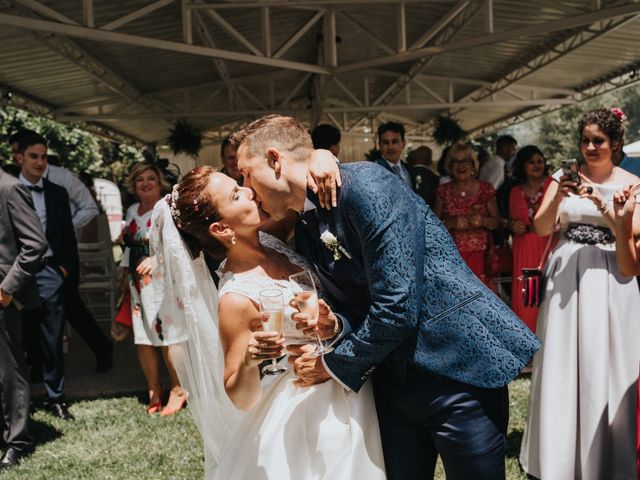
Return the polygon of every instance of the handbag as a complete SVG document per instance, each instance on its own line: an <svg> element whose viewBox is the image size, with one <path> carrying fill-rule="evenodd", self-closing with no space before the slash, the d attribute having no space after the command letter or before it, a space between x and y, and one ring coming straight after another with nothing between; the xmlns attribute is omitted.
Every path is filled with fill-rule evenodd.
<svg viewBox="0 0 640 480"><path fill-rule="evenodd" d="M522 302L525 307L538 307L541 301L542 270L547 258L554 236L553 234L550 234L538 267L534 268L522 268L522 274L519 278L522 282Z"/></svg>
<svg viewBox="0 0 640 480"><path fill-rule="evenodd" d="M123 293L118 303L117 312L111 326L111 336L114 341L118 342L124 340L132 330L131 299L130 292L127 287Z"/></svg>

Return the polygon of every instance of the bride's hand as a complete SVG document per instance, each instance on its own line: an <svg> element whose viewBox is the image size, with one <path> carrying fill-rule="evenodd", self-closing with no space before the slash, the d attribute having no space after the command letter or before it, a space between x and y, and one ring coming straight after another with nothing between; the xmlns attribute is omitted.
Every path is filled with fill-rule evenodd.
<svg viewBox="0 0 640 480"><path fill-rule="evenodd" d="M245 357L245 365L250 366L257 366L266 360L277 359L285 355L286 352L284 344L284 335L279 332L273 332L255 331L251 333Z"/></svg>
<svg viewBox="0 0 640 480"><path fill-rule="evenodd" d="M310 354L315 351L315 345L291 345L286 348L289 355L288 361L292 366L295 374L298 378L295 382L297 386L310 386L321 383L331 379L331 377L325 369L321 357L311 356Z"/></svg>
<svg viewBox="0 0 640 480"><path fill-rule="evenodd" d="M307 177L307 185L313 192L318 194L320 206L329 210L333 207L337 207L337 188L341 186L341 178L339 169L337 159L329 150L317 149L312 154Z"/></svg>
<svg viewBox="0 0 640 480"><path fill-rule="evenodd" d="M319 309L319 315L317 323L313 324L309 323L309 315L299 312L292 314L291 318L295 323L296 329L301 331L308 336L312 336L317 333L322 340L334 338L339 332L340 322L337 321L337 317L332 311L328 304L323 299L318 299ZM295 300L292 300L289 305L297 310L298 308Z"/></svg>

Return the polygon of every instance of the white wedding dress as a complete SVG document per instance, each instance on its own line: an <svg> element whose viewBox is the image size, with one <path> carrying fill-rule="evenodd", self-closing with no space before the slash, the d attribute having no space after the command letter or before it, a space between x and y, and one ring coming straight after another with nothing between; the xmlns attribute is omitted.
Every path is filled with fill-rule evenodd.
<svg viewBox="0 0 640 480"><path fill-rule="evenodd" d="M616 260L614 243L590 245L562 238L551 254L544 270L546 282L543 302L539 310L537 334L544 343L534 358L531 382L530 410L520 453L520 461L525 472L543 480L601 479L630 480L636 478L635 453L636 387L640 357L640 295L635 278L621 275ZM590 200L571 195L560 204L559 216L561 225L585 224L606 228L606 222ZM611 206L613 194L623 185L598 185L599 191Z"/></svg>
<svg viewBox="0 0 640 480"><path fill-rule="evenodd" d="M302 389L294 384L296 378L290 368L286 374L263 378L263 394L257 405L245 415L243 421L226 444L214 478L221 480L278 480L351 479L374 480L386 478L377 417L371 387L368 382L358 394L347 391L334 380ZM240 274L221 274L219 297L234 291L258 303L260 289L274 288L282 290L286 306L293 297L289 282L285 280L278 281L252 273ZM262 244L287 256L291 262L303 268L312 270L304 259L274 237L261 233ZM290 317L294 310L288 305L285 310L284 331L287 343L307 343L309 338L301 337Z"/></svg>

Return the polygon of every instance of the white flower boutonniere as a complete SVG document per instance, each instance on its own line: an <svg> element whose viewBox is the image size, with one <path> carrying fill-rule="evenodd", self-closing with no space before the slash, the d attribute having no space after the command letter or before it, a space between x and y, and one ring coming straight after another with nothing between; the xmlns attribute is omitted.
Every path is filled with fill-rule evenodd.
<svg viewBox="0 0 640 480"><path fill-rule="evenodd" d="M419 173L415 178L415 188L416 190L420 188L422 181L422 177Z"/></svg>
<svg viewBox="0 0 640 480"><path fill-rule="evenodd" d="M349 259L351 259L351 255L340 245L336 236L328 230L325 230L321 235L320 239L328 249L332 251L335 262L341 259L343 254Z"/></svg>

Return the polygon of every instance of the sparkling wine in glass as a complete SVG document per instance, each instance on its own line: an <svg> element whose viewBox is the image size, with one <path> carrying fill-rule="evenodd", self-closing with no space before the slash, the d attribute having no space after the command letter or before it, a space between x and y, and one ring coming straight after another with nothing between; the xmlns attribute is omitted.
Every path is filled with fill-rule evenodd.
<svg viewBox="0 0 640 480"><path fill-rule="evenodd" d="M267 321L263 323L263 330L269 332L276 332L281 333L283 327L284 311L283 296L281 291L276 289L261 290L259 295L261 311L268 313L269 317ZM278 375L287 371L287 367L281 364L274 357L269 365L262 368L262 373L266 375Z"/></svg>
<svg viewBox="0 0 640 480"><path fill-rule="evenodd" d="M307 315L309 325L316 325L318 320L319 314L318 297L313 278L308 270L291 275L289 278L293 291L295 300L300 312ZM326 347L316 331L314 335L316 342L316 350L310 355L318 357L333 351L333 347Z"/></svg>

